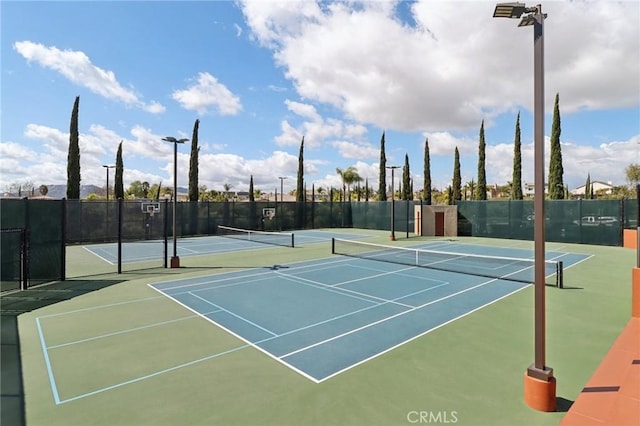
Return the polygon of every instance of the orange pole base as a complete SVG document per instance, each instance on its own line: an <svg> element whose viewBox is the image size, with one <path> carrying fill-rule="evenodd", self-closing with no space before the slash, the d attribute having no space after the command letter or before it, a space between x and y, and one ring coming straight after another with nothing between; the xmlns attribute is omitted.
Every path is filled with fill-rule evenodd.
<svg viewBox="0 0 640 426"><path fill-rule="evenodd" d="M551 377L549 381L539 379L529 376L525 371L524 378L524 387L525 401L529 407L539 411L548 412L552 412L556 411L556 381L555 377Z"/></svg>
<svg viewBox="0 0 640 426"><path fill-rule="evenodd" d="M632 297L631 295L632 301L632 317L636 318L640 318L640 268L635 267L632 271Z"/></svg>

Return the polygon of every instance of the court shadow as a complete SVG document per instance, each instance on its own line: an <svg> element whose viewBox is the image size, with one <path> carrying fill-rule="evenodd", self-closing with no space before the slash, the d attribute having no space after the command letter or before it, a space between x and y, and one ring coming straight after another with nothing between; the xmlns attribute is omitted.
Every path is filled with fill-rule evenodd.
<svg viewBox="0 0 640 426"><path fill-rule="evenodd" d="M580 290L584 289L582 287L578 287L563 285L563 287L562 288L558 288L558 287L556 284L546 283L546 287L552 288L556 288L559 290Z"/></svg>
<svg viewBox="0 0 640 426"><path fill-rule="evenodd" d="M288 266L280 265L276 265L278 264L270 266L264 267L264 268L272 270L286 269L290 268Z"/></svg>
<svg viewBox="0 0 640 426"><path fill-rule="evenodd" d="M1 314L0 319L1 326L2 356L0 359L1 377L2 384L0 397L1 397L0 423L4 425L25 425L25 412L24 393L22 385L22 373L20 353L20 343L17 322L17 315L7 315Z"/></svg>
<svg viewBox="0 0 640 426"><path fill-rule="evenodd" d="M568 412L572 405L573 405L574 401L561 397L556 397L556 411L559 412Z"/></svg>
<svg viewBox="0 0 640 426"><path fill-rule="evenodd" d="M17 315L67 300L123 282L124 280L111 279L99 280L73 280L60 281L33 287L28 289L7 294L0 297L0 313L3 315Z"/></svg>
<svg viewBox="0 0 640 426"><path fill-rule="evenodd" d="M36 309L63 301L122 282L122 280L68 280L34 287L27 290L13 292L0 296L0 339L2 343L2 354L0 358L1 380L1 397L0 424L22 426L26 424L25 415L25 407L18 321L19 315Z"/></svg>

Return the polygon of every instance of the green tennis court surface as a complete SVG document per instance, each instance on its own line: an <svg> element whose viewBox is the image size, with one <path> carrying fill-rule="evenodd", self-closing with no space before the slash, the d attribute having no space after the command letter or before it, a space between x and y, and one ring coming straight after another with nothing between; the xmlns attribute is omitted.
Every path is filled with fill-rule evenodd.
<svg viewBox="0 0 640 426"><path fill-rule="evenodd" d="M515 240L411 238L390 243L388 231L322 230L317 243L302 243L293 248L266 245L186 257L180 269L155 268L87 277L86 270L106 263L78 245L69 251L72 276L83 277L27 291L23 296L2 297L3 312L23 309L18 321L26 421L27 425L172 425L176 424L275 425L373 425L408 424L422 413L456 413L457 425L557 425L571 401L575 399L628 319L629 277L636 253L620 248L547 243L547 259L564 261L565 290L547 286L547 359L557 375L560 413L538 413L524 405L522 376L533 359L533 286L517 282L406 265L404 251L395 262L330 255L331 237L440 251L531 259L532 242ZM512 264L493 265L474 264L483 274L512 275ZM451 263L474 265L457 256ZM3 413L7 405L9 394L3 391Z"/></svg>

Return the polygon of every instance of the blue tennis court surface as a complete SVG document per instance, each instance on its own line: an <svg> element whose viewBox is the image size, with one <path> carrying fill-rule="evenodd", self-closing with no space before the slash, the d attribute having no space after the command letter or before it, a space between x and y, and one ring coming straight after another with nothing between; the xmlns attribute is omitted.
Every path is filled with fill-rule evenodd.
<svg viewBox="0 0 640 426"><path fill-rule="evenodd" d="M528 284L401 265L373 260L335 256L330 258L282 265L258 270L250 270L148 284L153 288L315 382L321 382L381 354L522 289ZM550 259L563 260L565 268L580 262L588 255L554 252L547 254ZM464 250L503 254L501 248L454 244L457 252ZM447 242L427 244L431 248L443 249ZM514 249L502 249L514 256ZM531 257L530 250L523 250Z"/></svg>
<svg viewBox="0 0 640 426"><path fill-rule="evenodd" d="M206 237L179 238L177 242L177 256L183 257L252 250L260 250L271 249L278 246L271 245L259 242L218 236L204 236ZM163 242L159 240L147 240L149 241L126 242L122 244L122 263L131 263L147 261L162 260L163 256ZM349 239L359 239L368 237L364 235L349 233L340 233L312 230L294 231L296 246L329 241L334 237ZM117 243L107 243L83 246L86 250L108 263L117 264ZM168 242L170 252L172 249L173 239Z"/></svg>

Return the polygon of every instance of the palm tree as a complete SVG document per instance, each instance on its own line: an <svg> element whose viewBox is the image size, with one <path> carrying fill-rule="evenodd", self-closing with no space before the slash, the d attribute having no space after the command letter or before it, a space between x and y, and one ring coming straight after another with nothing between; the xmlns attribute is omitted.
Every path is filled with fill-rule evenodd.
<svg viewBox="0 0 640 426"><path fill-rule="evenodd" d="M229 190L232 188L232 185L228 183L225 183L223 186L225 193L225 201L228 201Z"/></svg>
<svg viewBox="0 0 640 426"><path fill-rule="evenodd" d="M142 187L143 197L146 199L148 195L150 187L149 183L147 181L143 181L145 182L142 182Z"/></svg>
<svg viewBox="0 0 640 426"><path fill-rule="evenodd" d="M351 197L347 197L347 193L350 192L350 187L353 183L360 182L363 180L357 172L357 168L351 166L344 170L339 168L336 169L337 174L341 177L343 185L343 191L345 195L345 201Z"/></svg>

